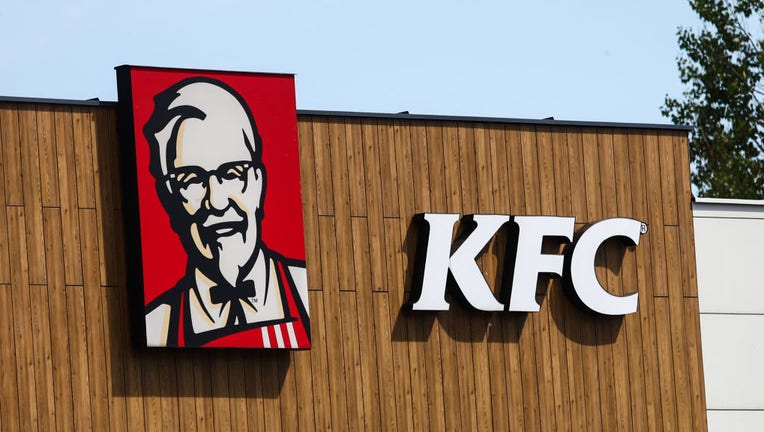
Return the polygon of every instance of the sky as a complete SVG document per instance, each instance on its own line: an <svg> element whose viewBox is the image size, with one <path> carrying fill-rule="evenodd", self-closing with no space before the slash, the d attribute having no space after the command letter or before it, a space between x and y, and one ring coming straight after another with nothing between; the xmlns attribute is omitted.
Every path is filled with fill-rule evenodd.
<svg viewBox="0 0 764 432"><path fill-rule="evenodd" d="M381 2L326 0L302 1L197 1L132 0L128 2L27 0L4 3L0 15L0 96L117 100L115 66L124 64L243 71L295 73L297 109L475 116L645 123L670 123L659 111L666 95L680 96L683 90L676 67L678 26L698 28L700 23L685 0L535 1L409 1L388 0Z"/></svg>

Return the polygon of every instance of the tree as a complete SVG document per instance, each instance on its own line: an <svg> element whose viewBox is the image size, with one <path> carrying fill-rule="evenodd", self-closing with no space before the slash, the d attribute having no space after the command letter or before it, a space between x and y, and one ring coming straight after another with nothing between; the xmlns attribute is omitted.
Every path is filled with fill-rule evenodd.
<svg viewBox="0 0 764 432"><path fill-rule="evenodd" d="M689 135L692 180L701 196L735 198L764 198L764 106L761 101L764 96L764 40L761 35L764 21L764 0L690 0L690 5L703 21L703 27L699 30L680 28L677 34L681 54L677 60L681 82L689 86L680 99L671 98L667 95L661 111L676 124L687 124L693 127Z"/></svg>

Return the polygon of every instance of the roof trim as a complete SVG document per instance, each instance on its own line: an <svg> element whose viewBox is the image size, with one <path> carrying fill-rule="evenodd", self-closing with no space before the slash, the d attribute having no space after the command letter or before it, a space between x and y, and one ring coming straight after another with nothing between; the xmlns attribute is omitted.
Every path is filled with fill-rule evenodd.
<svg viewBox="0 0 764 432"><path fill-rule="evenodd" d="M375 118L405 120L470 122L488 123L517 124L548 126L604 127L609 128L659 129L664 130L691 131L692 127L684 125L658 124L611 122L558 120L550 119L528 119L493 117L454 116L450 115L429 115L402 113L393 114L389 113L357 112L337 111L303 110L297 109L298 115L332 116L366 118Z"/></svg>
<svg viewBox="0 0 764 432"><path fill-rule="evenodd" d="M101 101L97 98L86 100L60 99L47 98L25 97L4 96L0 96L0 102L21 103L48 104L64 105L87 106L116 106L117 102L105 101Z"/></svg>
<svg viewBox="0 0 764 432"><path fill-rule="evenodd" d="M542 126L562 126L641 129L691 131L692 127L684 125L637 123L559 120L549 119L529 119L494 117L412 114L406 113L388 113L312 110L306 110L298 109L296 114L306 116L321 116L402 120L492 123L499 124L520 124ZM24 97L0 96L0 102L46 104L85 106L117 106L117 101L102 101L98 99L82 100Z"/></svg>

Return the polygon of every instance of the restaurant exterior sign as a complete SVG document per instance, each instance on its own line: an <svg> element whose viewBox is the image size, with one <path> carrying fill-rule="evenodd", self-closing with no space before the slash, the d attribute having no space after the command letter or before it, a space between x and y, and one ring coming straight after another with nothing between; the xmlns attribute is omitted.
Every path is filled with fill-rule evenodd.
<svg viewBox="0 0 764 432"><path fill-rule="evenodd" d="M446 288L468 308L485 311L538 312L540 307L535 298L537 280L540 274L551 274L562 278L569 293L588 309L601 315L626 315L637 311L638 293L616 296L606 291L599 282L595 273L595 256L600 246L610 239L623 239L626 246L638 246L641 234L647 234L647 224L634 219L624 218L606 219L586 226L574 235L575 218L554 216L518 216L487 214L468 215L463 217L464 233L454 245L451 241L454 227L459 219L459 214L421 213L413 218L419 225L420 234L414 270L411 309L415 311L447 311L450 306L445 297ZM508 251L504 264L510 288L508 300L504 303L496 299L475 260L500 229L511 229L514 249ZM563 254L542 254L542 243L546 237L562 239L567 245Z"/></svg>

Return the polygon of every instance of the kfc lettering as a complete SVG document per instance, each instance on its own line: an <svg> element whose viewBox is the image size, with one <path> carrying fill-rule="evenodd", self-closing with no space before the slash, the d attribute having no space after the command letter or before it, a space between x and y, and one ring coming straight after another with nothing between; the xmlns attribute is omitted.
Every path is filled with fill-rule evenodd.
<svg viewBox="0 0 764 432"><path fill-rule="evenodd" d="M453 250L451 240L454 227L459 218L458 214L423 213L415 216L414 220L419 223L420 240L418 245L412 294L411 309L417 311L446 311L450 305L445 299L446 287L468 307L485 311L537 312L541 309L535 298L537 278L541 273L561 276L571 292L586 308L603 315L622 315L637 312L638 293L621 296L612 295L603 288L596 277L594 260L598 248L610 238L623 238L627 246L638 246L641 234L648 232L646 224L630 218L616 218L599 221L580 230L578 238L573 242L575 218L550 216L468 215L462 219L466 231ZM475 260L491 239L504 227L510 227L510 241L515 241L516 247L507 252L505 277L511 277L510 296L506 305L496 299ZM542 253L542 243L545 237L557 238L568 244L563 255ZM447 284L449 272L454 283Z"/></svg>

